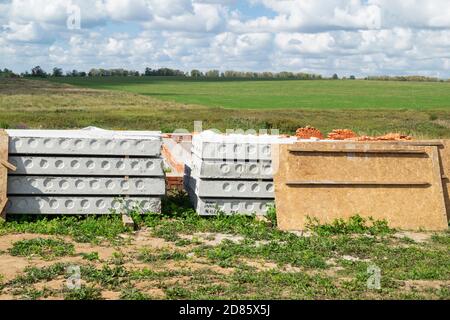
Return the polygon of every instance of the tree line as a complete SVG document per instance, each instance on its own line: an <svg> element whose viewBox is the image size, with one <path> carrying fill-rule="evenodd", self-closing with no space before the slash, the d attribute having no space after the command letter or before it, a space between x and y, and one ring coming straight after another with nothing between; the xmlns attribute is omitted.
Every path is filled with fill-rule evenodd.
<svg viewBox="0 0 450 320"><path fill-rule="evenodd" d="M37 78L60 77L127 77L131 76L138 77L150 77L154 76L163 77L181 77L197 79L283 79L316 80L326 79L337 80L357 80L354 75L340 78L336 73L330 77L326 77L319 74L307 73L301 72L297 73L285 71L279 72L251 72L230 70L222 72L218 70L209 70L204 72L197 69L186 72L178 69L164 68L153 69L148 67L142 72L120 68L109 69L97 68L91 68L88 72L84 71L73 70L64 72L62 68L57 67L53 68L51 72L47 72L38 65L29 71L19 74L14 73L12 70L6 69L0 70L0 77L24 77ZM436 77L418 76L369 76L361 79L367 80L382 81L404 81L433 82L444 81Z"/></svg>

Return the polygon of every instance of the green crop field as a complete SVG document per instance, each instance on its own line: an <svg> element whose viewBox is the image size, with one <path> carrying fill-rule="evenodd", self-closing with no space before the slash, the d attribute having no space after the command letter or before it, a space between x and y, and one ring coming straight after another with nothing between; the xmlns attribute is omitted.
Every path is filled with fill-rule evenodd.
<svg viewBox="0 0 450 320"><path fill-rule="evenodd" d="M411 135L416 138L450 138L450 83L421 83L353 81L187 81L120 77L122 78L96 78L92 79L66 78L48 80L0 79L0 128L80 128L88 126L98 126L106 129L157 130L168 132L178 129L193 130L194 121L203 121L203 129L215 128L224 131L228 129L279 129L281 133L293 134L298 127L309 125L315 126L326 134L335 128L349 128L360 134L376 135L391 132L398 132ZM424 102L423 108L419 108L419 100ZM62 81L73 83L77 86L67 84Z"/></svg>
<svg viewBox="0 0 450 320"><path fill-rule="evenodd" d="M193 80L176 78L171 79L156 77L105 77L101 78L54 78L55 81L96 89L120 90L154 97L163 100L189 104L198 104L212 107L264 109L300 108L315 109L412 109L416 110L433 109L450 109L450 82L435 83L426 82L367 81L359 80L335 81L327 80L315 81L293 80L250 81L238 80Z"/></svg>

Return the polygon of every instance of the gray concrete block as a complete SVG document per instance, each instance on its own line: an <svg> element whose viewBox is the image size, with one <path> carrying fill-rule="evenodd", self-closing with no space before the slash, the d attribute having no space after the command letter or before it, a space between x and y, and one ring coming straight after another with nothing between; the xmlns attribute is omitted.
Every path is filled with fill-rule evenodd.
<svg viewBox="0 0 450 320"><path fill-rule="evenodd" d="M287 138L273 135L251 135L235 134L225 135L217 134L211 131L206 131L193 136L192 147L192 153L203 159L220 160L226 159L247 160L272 160L272 157L277 155L279 145L284 144L292 144L298 140L294 137Z"/></svg>
<svg viewBox="0 0 450 320"><path fill-rule="evenodd" d="M249 215L266 215L268 206L274 204L274 199L229 199L207 198L199 198L192 190L189 194L193 205L198 214L206 216L216 215L221 213L230 215L234 214Z"/></svg>
<svg viewBox="0 0 450 320"><path fill-rule="evenodd" d="M141 197L129 198L107 197L72 197L32 196L10 196L7 210L8 214L94 214L102 214L121 213L127 210L136 210L144 212L150 212L157 213L161 212L161 199L154 197Z"/></svg>
<svg viewBox="0 0 450 320"><path fill-rule="evenodd" d="M130 156L139 156L158 157L161 152L161 139L156 137L143 139L127 138L118 139L116 138L87 138L83 137L77 138L67 137L69 138L59 137L36 137L10 136L9 147L9 155L20 154L38 154L61 155L99 155Z"/></svg>
<svg viewBox="0 0 450 320"><path fill-rule="evenodd" d="M196 176L205 179L250 179L273 180L272 161L235 161L213 160L203 160L193 154L190 166L186 166L186 170L190 170L189 175Z"/></svg>
<svg viewBox="0 0 450 320"><path fill-rule="evenodd" d="M60 177L38 176L12 176L8 178L8 195L18 195L22 194L33 195L123 195L165 195L165 180L162 178L126 178L84 177Z"/></svg>
<svg viewBox="0 0 450 320"><path fill-rule="evenodd" d="M8 174L12 175L72 175L97 176L164 176L162 163L162 159L154 158L133 158L79 157L31 156L9 156L9 162L16 166L17 170Z"/></svg>
<svg viewBox="0 0 450 320"><path fill-rule="evenodd" d="M203 142L199 148L197 145L193 146L192 153L203 159L216 160L230 159L231 160L265 160L272 161L272 154L276 148L269 144L257 144L241 143L237 144L233 143L217 143Z"/></svg>
<svg viewBox="0 0 450 320"><path fill-rule="evenodd" d="M250 198L254 199L256 198L261 199L265 198L274 199L275 196L274 191L274 185L273 181L242 180L206 180L190 176L191 177L185 176L185 184L196 193L199 197L232 198Z"/></svg>

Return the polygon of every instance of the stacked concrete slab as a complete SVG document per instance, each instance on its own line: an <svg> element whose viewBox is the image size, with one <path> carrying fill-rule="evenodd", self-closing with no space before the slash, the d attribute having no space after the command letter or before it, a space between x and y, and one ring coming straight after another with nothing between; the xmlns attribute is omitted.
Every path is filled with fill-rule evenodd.
<svg viewBox="0 0 450 320"><path fill-rule="evenodd" d="M81 130L8 130L9 140L9 161L18 168L8 176L8 194L9 202L6 213L15 214L105 214L133 209L151 212L161 212L161 198L165 193L165 182L161 154L161 136L160 132L109 131L96 128L88 128Z"/></svg>
<svg viewBox="0 0 450 320"><path fill-rule="evenodd" d="M274 188L273 179L274 165L272 161L272 156L277 150L277 146L281 144L290 144L297 141L296 137L288 138L270 135L245 135L235 134L225 135L217 134L211 131L206 131L193 136L192 147L192 158L186 166L184 181L186 189L195 208L200 215L214 215L219 213L232 214L251 214L264 215L269 205L274 203Z"/></svg>

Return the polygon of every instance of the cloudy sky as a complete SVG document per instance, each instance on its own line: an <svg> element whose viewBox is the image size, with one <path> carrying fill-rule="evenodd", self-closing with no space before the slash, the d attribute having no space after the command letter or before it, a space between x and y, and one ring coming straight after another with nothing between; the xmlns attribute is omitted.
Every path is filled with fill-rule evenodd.
<svg viewBox="0 0 450 320"><path fill-rule="evenodd" d="M218 0L0 0L0 68L6 67L22 72L38 64L48 70L55 66L70 69L87 70L92 67L123 68L142 70L147 66L179 68L183 70L200 69L276 71L314 72L329 75L335 72L341 75L416 74L450 77L450 0Z"/></svg>

